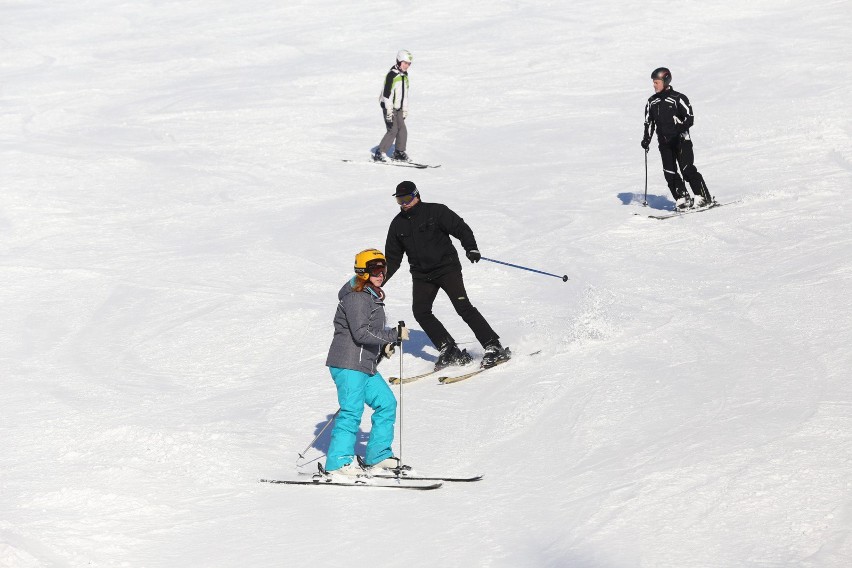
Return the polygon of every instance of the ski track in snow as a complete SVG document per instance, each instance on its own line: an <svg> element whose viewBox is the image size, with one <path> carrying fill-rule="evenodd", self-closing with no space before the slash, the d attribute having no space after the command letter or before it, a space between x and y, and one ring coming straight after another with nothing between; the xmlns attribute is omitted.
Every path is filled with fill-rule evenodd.
<svg viewBox="0 0 852 568"><path fill-rule="evenodd" d="M678 5L677 25L659 26L665 2L548 4L439 1L411 6L208 1L167 5L96 0L85 3L12 2L0 6L0 309L0 364L5 374L0 419L0 566L15 568L82 566L302 566L344 563L380 566L587 567L845 567L852 564L852 396L848 379L852 333L852 220L845 196L852 181L852 129L847 118L851 13L843 2L712 2ZM567 282L487 262L463 266L469 295L516 355L511 363L450 386L428 378L403 387L404 426L394 448L423 474L485 474L485 480L425 493L329 490L261 485L257 479L297 476L297 455L337 409L334 388L324 364L337 294L357 250L382 244L396 206L389 194L402 178L416 181L426 201L446 202L472 226L483 255L568 276ZM727 207L662 222L645 218L672 204L654 147L648 155L648 207L643 207L642 109L651 91L649 71L666 64L695 107L695 161L719 201L741 200ZM375 102L383 75L400 47L413 51L409 154L441 169L356 168L339 160L366 154L383 132ZM406 376L431 368L436 353L410 315L410 279L403 269L387 286L389 321L405 320L414 330L402 361ZM475 357L483 352L443 297L434 311ZM306 456L308 470L321 460L329 431ZM399 374L397 357L381 366L384 376ZM358 442L362 450L371 424L366 412Z"/></svg>

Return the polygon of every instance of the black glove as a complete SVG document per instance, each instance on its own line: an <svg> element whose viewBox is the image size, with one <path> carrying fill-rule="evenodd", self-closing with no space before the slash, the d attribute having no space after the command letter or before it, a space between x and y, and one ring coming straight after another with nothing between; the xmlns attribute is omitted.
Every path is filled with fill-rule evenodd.
<svg viewBox="0 0 852 568"><path fill-rule="evenodd" d="M473 263L479 262L481 258L481 255L479 251L475 249L472 249L466 252L466 254L467 258Z"/></svg>
<svg viewBox="0 0 852 568"><path fill-rule="evenodd" d="M377 362L380 362L382 358L390 359L395 352L395 343L386 343L382 348L379 355Z"/></svg>
<svg viewBox="0 0 852 568"><path fill-rule="evenodd" d="M641 143L641 147L647 151L649 148L651 140L650 138L643 138L642 142Z"/></svg>

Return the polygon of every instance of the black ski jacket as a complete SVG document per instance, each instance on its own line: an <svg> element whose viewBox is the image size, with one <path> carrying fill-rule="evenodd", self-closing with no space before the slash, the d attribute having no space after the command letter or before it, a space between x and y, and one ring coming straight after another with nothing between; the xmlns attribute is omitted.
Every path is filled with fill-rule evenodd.
<svg viewBox="0 0 852 568"><path fill-rule="evenodd" d="M684 139L689 139L688 132L694 121L693 110L687 97L683 94L675 91L670 87L650 97L645 109L645 130L644 139L650 141L656 127L658 141L662 144L667 144L682 134Z"/></svg>
<svg viewBox="0 0 852 568"><path fill-rule="evenodd" d="M461 270L461 265L457 251L449 236L459 239L465 251L477 249L475 238L471 229L462 218L443 204L421 202L407 211L400 211L391 222L388 232L385 248L387 267L386 283L400 267L404 253L408 256L412 278L431 280L452 272Z"/></svg>

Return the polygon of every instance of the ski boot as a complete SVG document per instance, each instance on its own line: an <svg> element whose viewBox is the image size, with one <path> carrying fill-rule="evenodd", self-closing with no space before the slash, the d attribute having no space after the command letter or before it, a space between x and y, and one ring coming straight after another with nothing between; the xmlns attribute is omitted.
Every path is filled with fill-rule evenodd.
<svg viewBox="0 0 852 568"><path fill-rule="evenodd" d="M439 356L435 364L434 370L438 371L451 365L462 366L472 362L472 357L468 354L467 350L460 350L454 342L448 342L441 347Z"/></svg>
<svg viewBox="0 0 852 568"><path fill-rule="evenodd" d="M695 195L695 208L708 207L713 205L715 201L711 195L703 179L699 179L696 183L691 182L690 185Z"/></svg>
<svg viewBox="0 0 852 568"><path fill-rule="evenodd" d="M511 353L509 348L503 348L500 343L501 342L495 340L487 345L485 349L485 353L481 362L481 367L483 369L492 367L511 358Z"/></svg>
<svg viewBox="0 0 852 568"><path fill-rule="evenodd" d="M399 458L392 456L372 465L367 465L365 460L361 456L357 456L358 462L368 476L373 476L378 475L383 476L387 476L391 475L399 477L404 477L414 475L411 467L401 464Z"/></svg>
<svg viewBox="0 0 852 568"><path fill-rule="evenodd" d="M691 208L693 206L694 202L693 198L689 195L679 197L675 203L677 211L684 211Z"/></svg>
<svg viewBox="0 0 852 568"><path fill-rule="evenodd" d="M318 464L318 472L314 474L312 480L319 483L326 482L366 483L367 473L361 465L357 462L351 462L335 470L329 471L325 470L322 464Z"/></svg>

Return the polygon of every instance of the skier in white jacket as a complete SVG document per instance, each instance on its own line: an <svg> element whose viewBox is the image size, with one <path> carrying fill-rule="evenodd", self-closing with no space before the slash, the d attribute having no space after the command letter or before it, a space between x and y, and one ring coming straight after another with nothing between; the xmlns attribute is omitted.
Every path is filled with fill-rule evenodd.
<svg viewBox="0 0 852 568"><path fill-rule="evenodd" d="M395 149L391 159L402 161L410 161L406 152L407 140L407 129L405 123L408 113L409 85L408 70L413 59L412 54L406 50L398 51L396 64L391 68L386 76L382 92L379 99L386 128L386 132L373 156L374 161L386 161L385 157L391 146L395 141Z"/></svg>

